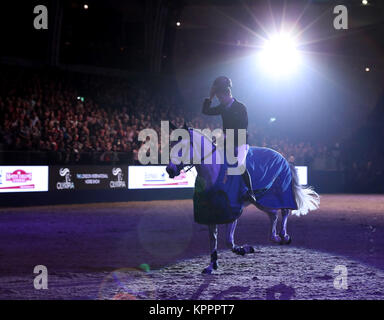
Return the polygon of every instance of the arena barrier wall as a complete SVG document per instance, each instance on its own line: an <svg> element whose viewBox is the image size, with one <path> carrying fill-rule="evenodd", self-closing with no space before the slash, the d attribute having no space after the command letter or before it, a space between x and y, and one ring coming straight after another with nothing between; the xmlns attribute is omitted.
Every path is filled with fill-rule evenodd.
<svg viewBox="0 0 384 320"><path fill-rule="evenodd" d="M11 206L24 206L81 203L104 202L139 201L181 199L192 198L196 169L181 174L176 180L169 179L164 166L125 166L119 165L113 166L109 165L103 166L99 165L95 166L76 165L62 166L30 166L18 165L16 166L0 166L0 206L4 207Z"/></svg>
<svg viewBox="0 0 384 320"><path fill-rule="evenodd" d="M29 166L20 165L16 166L0 166L0 207L42 205L110 202L133 201L167 200L178 199L191 199L193 195L193 189L196 172L194 168L186 173L182 174L178 179L169 179L165 171L165 166L135 166L109 165L103 166L99 165L91 166L80 165L58 166ZM343 176L341 172L327 171L310 171L305 167L298 167L301 174L300 180L304 185L307 181L321 193L338 193L343 192Z"/></svg>

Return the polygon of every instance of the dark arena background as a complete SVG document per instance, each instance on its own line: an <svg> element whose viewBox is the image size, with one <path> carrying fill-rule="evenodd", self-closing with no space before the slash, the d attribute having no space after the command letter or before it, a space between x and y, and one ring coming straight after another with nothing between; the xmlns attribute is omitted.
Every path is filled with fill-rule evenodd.
<svg viewBox="0 0 384 320"><path fill-rule="evenodd" d="M378 0L253 0L134 0L124 1L84 0L16 1L1 3L0 90L0 299L175 300L383 300L384 293L384 1ZM210 261L208 227L195 222L193 201L196 170L185 171L175 179L169 178L163 163L141 164L140 151L147 140L138 138L143 129L153 129L160 137L153 145L161 145L161 121L169 121L179 128L185 123L192 128L222 128L221 118L202 114L203 100L209 96L213 80L223 75L232 79L232 95L246 106L248 114L248 145L275 149L297 168L301 185L312 186L320 196L320 208L302 216L290 216L287 230L293 241L287 246L270 242L268 216L253 205L246 207L238 221L235 237L236 244L253 246L253 253L238 256L226 246L225 225L219 225L218 246L219 268L210 274L201 273ZM146 314L162 312L148 308Z"/></svg>

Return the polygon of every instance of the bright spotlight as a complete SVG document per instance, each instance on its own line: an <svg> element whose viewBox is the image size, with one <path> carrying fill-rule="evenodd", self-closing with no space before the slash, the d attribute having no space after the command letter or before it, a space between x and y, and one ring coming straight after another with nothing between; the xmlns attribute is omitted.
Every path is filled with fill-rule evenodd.
<svg viewBox="0 0 384 320"><path fill-rule="evenodd" d="M274 76L286 75L292 73L297 67L300 61L300 56L299 52L296 47L296 44L293 38L287 34L281 33L272 37L265 42L260 53L259 60L261 67L268 73Z"/></svg>
<svg viewBox="0 0 384 320"><path fill-rule="evenodd" d="M368 5L368 0L362 0L362 4L364 5Z"/></svg>
<svg viewBox="0 0 384 320"><path fill-rule="evenodd" d="M177 21L176 24L177 27L180 27L181 26L181 22L179 21Z"/></svg>
<svg viewBox="0 0 384 320"><path fill-rule="evenodd" d="M86 4L84 4L83 8L86 10L90 7Z"/></svg>

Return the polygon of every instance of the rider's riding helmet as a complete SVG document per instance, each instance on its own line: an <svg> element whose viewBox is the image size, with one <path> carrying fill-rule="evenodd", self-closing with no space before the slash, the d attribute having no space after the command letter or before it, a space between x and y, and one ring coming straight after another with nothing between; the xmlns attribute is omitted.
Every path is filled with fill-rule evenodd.
<svg viewBox="0 0 384 320"><path fill-rule="evenodd" d="M216 90L216 92L221 92L226 91L232 87L232 80L225 76L221 76L217 78L216 78L213 84Z"/></svg>

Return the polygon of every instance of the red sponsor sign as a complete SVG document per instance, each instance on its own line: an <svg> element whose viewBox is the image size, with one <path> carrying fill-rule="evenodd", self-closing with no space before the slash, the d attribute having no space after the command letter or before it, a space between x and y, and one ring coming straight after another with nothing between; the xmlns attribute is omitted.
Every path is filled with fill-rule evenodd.
<svg viewBox="0 0 384 320"><path fill-rule="evenodd" d="M44 192L48 191L48 166L0 166L0 193L15 192Z"/></svg>
<svg viewBox="0 0 384 320"><path fill-rule="evenodd" d="M0 187L0 189L4 190L15 189L34 189L35 187L35 185L34 184L30 184L30 185L15 186L7 187Z"/></svg>
<svg viewBox="0 0 384 320"><path fill-rule="evenodd" d="M19 169L12 172L7 172L6 175L6 181L10 181L13 183L24 183L28 181L32 181L32 173L28 173L23 170Z"/></svg>

